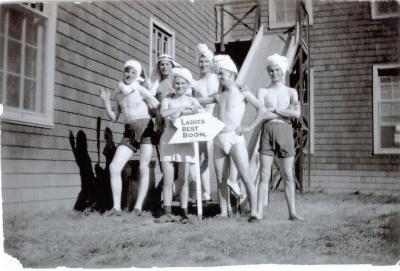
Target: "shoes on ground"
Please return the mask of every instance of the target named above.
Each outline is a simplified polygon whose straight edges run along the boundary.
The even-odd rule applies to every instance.
[[[113,209],[110,210],[104,213],[104,216],[109,217],[118,216],[122,216],[122,211],[119,211],[113,208]]]
[[[157,218],[153,221],[156,223],[165,223],[178,222],[177,218],[171,214],[164,214],[158,218]]]

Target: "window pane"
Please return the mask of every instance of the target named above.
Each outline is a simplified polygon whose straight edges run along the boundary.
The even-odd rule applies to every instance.
[[[396,13],[400,11],[400,4],[398,1],[394,0],[387,0],[383,1],[376,1],[377,8],[378,14],[387,14]]]
[[[5,19],[6,10],[0,6],[0,33],[3,33],[4,35]]]
[[[388,126],[384,127],[381,127],[381,147],[384,148],[391,148],[396,147],[395,144],[394,140],[395,128],[394,126]]]
[[[22,28],[24,16],[22,13],[14,10],[10,10],[9,17],[9,36],[10,36],[19,40],[21,40],[22,32]]]
[[[391,99],[392,97],[391,91],[392,89],[392,84],[390,83],[381,83],[380,88],[381,86],[381,99]]]
[[[400,99],[400,76],[393,76],[392,79],[392,94],[394,99]]]
[[[284,23],[285,21],[285,14],[284,10],[279,10],[281,11],[277,11],[276,18],[276,23]]]
[[[39,28],[42,28],[41,21],[37,18],[29,17],[27,18],[26,37],[26,41],[31,44],[33,45],[37,45],[38,38]]]
[[[21,69],[21,45],[19,42],[15,42],[10,40],[8,42],[8,61],[7,59],[8,67],[8,71],[12,72],[17,73],[19,74]]]
[[[37,50],[31,47],[27,46],[26,49],[25,71],[25,75],[31,77],[36,78],[36,56]]]
[[[0,70],[3,69],[3,64],[4,58],[3,58],[4,42],[4,38],[2,37],[0,37]]]
[[[6,101],[6,105],[14,107],[19,107],[19,102],[20,90],[19,92],[20,86],[20,77],[12,75],[8,75],[7,80],[7,84]]]
[[[34,111],[36,110],[35,106],[36,100],[36,83],[35,81],[26,79],[24,85],[24,97],[23,108],[26,109]]]
[[[393,102],[392,105],[392,116],[393,122],[398,122],[400,125],[400,102]]]
[[[0,103],[3,103],[3,74],[1,71],[0,76]]]
[[[381,116],[390,116],[392,115],[391,110],[391,103],[389,102],[385,102],[387,103],[381,103]]]

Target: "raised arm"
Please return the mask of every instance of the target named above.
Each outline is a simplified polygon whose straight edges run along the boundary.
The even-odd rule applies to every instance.
[[[298,100],[298,95],[296,90],[291,88],[289,90],[290,99],[290,103],[287,109],[278,109],[276,110],[276,114],[280,115],[287,118],[299,118],[301,114],[301,109],[300,104]]]
[[[113,111],[111,107],[110,94],[110,90],[106,88],[102,87],[101,86],[99,90],[101,99],[102,99],[106,109],[107,114],[112,121],[115,122],[117,121],[119,116],[121,112],[118,102],[116,102],[116,106],[114,108],[115,112]]]

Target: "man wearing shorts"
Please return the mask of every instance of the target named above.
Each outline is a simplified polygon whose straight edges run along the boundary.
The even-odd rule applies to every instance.
[[[100,95],[105,105],[108,116],[115,122],[116,122],[122,113],[125,123],[125,129],[124,136],[116,151],[115,155],[110,165],[111,185],[114,203],[112,213],[118,214],[121,210],[121,198],[122,188],[121,171],[132,155],[135,152],[140,148],[140,164],[139,168],[140,176],[137,199],[134,207],[134,211],[137,215],[141,213],[143,203],[147,193],[149,184],[149,165],[152,152],[153,123],[148,109],[156,109],[159,103],[155,97],[145,88],[141,84],[144,80],[140,75],[142,71],[140,63],[134,60],[125,62],[122,78],[118,85],[119,91],[116,95],[116,105],[113,112],[111,107],[110,96],[110,90],[104,88],[100,88]]]
[[[301,111],[297,93],[295,89],[287,87],[284,83],[285,73],[288,68],[288,61],[286,57],[275,54],[267,58],[267,71],[271,79],[271,85],[267,88],[259,89],[257,96],[258,100],[265,106],[267,111],[264,116],[265,121],[262,126],[259,151],[260,155],[260,163],[261,169],[260,180],[258,188],[258,194],[257,215],[258,219],[263,219],[263,208],[268,199],[269,180],[271,175],[271,169],[274,156],[280,159],[280,172],[285,184],[285,194],[289,211],[289,220],[303,220],[296,212],[295,205],[295,185],[293,173],[294,158],[295,154],[294,145],[293,132],[289,118],[299,118]]]

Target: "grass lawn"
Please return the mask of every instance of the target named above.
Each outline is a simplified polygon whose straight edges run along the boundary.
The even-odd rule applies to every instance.
[[[400,260],[400,197],[346,194],[326,194],[322,193],[297,195],[297,206],[300,214],[306,217],[306,221],[289,222],[284,193],[274,191],[271,195],[271,203],[265,212],[265,219],[255,224],[249,224],[245,216],[226,219],[208,218],[199,223],[195,216],[191,216],[191,223],[185,224],[172,223],[162,224],[154,223],[154,218],[147,212],[142,218],[126,212],[121,217],[107,217],[94,213],[86,216],[74,211],[62,211],[50,213],[40,213],[4,218],[5,252],[20,260],[24,267],[54,267],[59,266],[97,268],[123,267],[210,266],[249,264],[361,264],[394,265]]]

